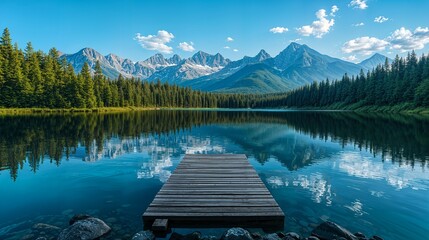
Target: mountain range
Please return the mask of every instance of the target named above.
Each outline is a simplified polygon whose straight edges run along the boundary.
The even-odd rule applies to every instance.
[[[199,51],[189,58],[183,60],[179,55],[174,55],[170,58],[166,58],[159,53],[143,61],[134,62],[129,59],[125,59],[113,54],[103,55],[91,48],[85,48],[73,54],[64,54],[60,57],[65,59],[72,64],[76,72],[80,72],[85,62],[93,69],[97,61],[99,61],[103,72],[107,78],[117,78],[120,74],[126,77],[135,77],[143,80],[167,82],[182,86],[186,86],[205,91],[240,93],[268,93],[285,91],[316,81],[340,79],[344,74],[355,75],[359,73],[361,69],[366,72],[385,62],[386,56],[375,54],[371,57],[357,64],[322,54],[304,44],[292,43],[275,57],[270,56],[265,50],[261,50],[255,57],[246,56],[236,61],[231,61],[218,53],[214,55]]]

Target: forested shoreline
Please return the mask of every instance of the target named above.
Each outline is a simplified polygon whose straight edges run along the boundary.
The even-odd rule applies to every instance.
[[[125,78],[120,75],[117,79],[109,79],[104,76],[98,61],[92,74],[89,66],[85,63],[80,73],[76,74],[71,64],[61,57],[57,50],[53,48],[46,54],[41,51],[35,51],[29,42],[24,50],[19,49],[17,44],[13,45],[8,28],[3,31],[0,41],[0,109],[91,109],[110,108],[114,109],[123,108],[137,109],[142,108],[296,108],[323,109],[365,109],[369,111],[386,110],[395,110],[400,111],[418,109],[427,109],[429,105],[429,58],[425,56],[418,58],[414,52],[410,53],[405,59],[396,57],[392,64],[387,63],[367,73],[362,72],[357,76],[349,77],[346,73],[341,80],[316,82],[288,92],[268,94],[228,94],[199,91],[159,82],[149,82],[134,78]]]

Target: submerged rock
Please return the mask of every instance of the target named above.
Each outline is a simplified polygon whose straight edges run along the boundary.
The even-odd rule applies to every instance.
[[[300,238],[299,234],[298,234],[294,232],[290,232],[286,233],[284,238],[282,239],[293,240],[300,240]]]
[[[266,240],[281,240],[281,238],[275,233],[270,233],[272,234],[268,234],[262,237],[264,238],[261,239]]]
[[[261,240],[262,239],[262,235],[260,233],[256,232],[255,233],[251,233],[252,238],[255,240]]]
[[[380,237],[376,235],[375,235],[369,240],[382,240],[384,239]]]
[[[97,218],[90,217],[85,219],[76,221],[70,226],[62,231],[58,236],[58,240],[89,240],[96,239],[105,235],[111,231],[111,228],[107,225],[101,220]]]
[[[73,216],[69,221],[69,225],[73,225],[76,222],[82,220],[90,218],[92,216],[85,214],[77,214]]]
[[[307,240],[320,240],[320,239],[314,236],[309,236],[309,237],[305,239]]]
[[[311,235],[315,236],[322,240],[327,240],[343,238],[347,240],[359,240],[359,239],[346,229],[333,222],[327,221],[323,223],[322,223],[318,226],[312,231]]]
[[[367,240],[367,238],[363,233],[359,232],[353,234],[360,240]]]
[[[179,234],[174,232],[170,237],[170,240],[200,240],[202,237],[200,232],[194,232],[190,234],[184,235]]]
[[[222,235],[221,240],[253,240],[253,239],[250,233],[246,230],[242,228],[232,228],[228,230]]]
[[[145,230],[147,231],[141,231],[137,233],[133,236],[132,240],[153,240],[155,239],[155,235],[149,230]]]

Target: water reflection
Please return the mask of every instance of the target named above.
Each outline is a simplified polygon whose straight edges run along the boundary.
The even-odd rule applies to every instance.
[[[351,176],[369,179],[384,179],[388,184],[398,190],[406,188],[410,188],[414,190],[427,190],[427,186],[421,183],[422,180],[429,180],[429,176],[426,172],[415,169],[409,165],[403,165],[401,166],[393,164],[392,158],[385,157],[384,162],[373,161],[370,157],[364,156],[357,152],[344,152],[339,154],[340,161],[337,162],[338,170],[345,172]],[[374,196],[382,196],[381,192],[374,193],[373,193]]]
[[[184,153],[194,153],[225,152],[227,146],[212,143],[212,136],[223,136],[240,146],[247,155],[254,156],[261,164],[274,157],[290,170],[296,170],[332,155],[328,148],[309,142],[306,137],[353,146],[360,149],[367,149],[375,155],[381,155],[383,160],[414,168],[416,163],[424,169],[429,159],[429,122],[428,118],[396,115],[367,115],[351,113],[272,112],[262,112],[202,111],[149,111],[112,114],[14,116],[0,116],[0,171],[9,171],[12,178],[16,179],[19,171],[26,162],[30,165],[32,171],[36,172],[40,164],[47,159],[58,166],[63,158],[67,159],[78,152],[80,148],[84,148],[83,161],[96,161],[101,158],[114,158],[127,152],[141,152],[143,147],[148,145],[147,141],[156,141],[156,137],[163,136],[177,147],[165,151],[166,155],[159,158],[163,161],[169,157],[168,151],[178,152],[177,145]],[[345,160],[339,168],[353,175],[373,174],[367,177],[384,177],[399,188],[410,186],[406,179],[391,179],[381,175],[377,169],[383,166],[357,159],[353,160],[353,156],[344,155]],[[212,125],[208,138],[196,141],[192,138],[181,139],[175,134],[188,131],[193,127]],[[141,176],[155,174],[157,163],[143,168]],[[157,155],[164,151],[157,149]],[[305,135],[297,135],[296,131]],[[149,145],[158,145],[153,142]]]

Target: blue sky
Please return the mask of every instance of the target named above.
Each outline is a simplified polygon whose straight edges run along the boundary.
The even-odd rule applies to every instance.
[[[254,56],[263,48],[274,57],[292,41],[307,45],[324,54],[357,62],[362,60],[377,52],[393,57],[397,54],[404,55],[413,48],[420,54],[429,52],[429,1],[425,0],[402,1],[396,0],[276,0],[229,0],[207,1],[188,0],[174,1],[156,0],[88,1],[80,0],[36,1],[16,0],[12,1],[0,0],[0,29],[9,28],[13,39],[22,49],[29,40],[36,49],[46,51],[53,47],[65,53],[73,53],[85,47],[91,47],[105,55],[112,53],[136,61],[143,60],[159,52],[168,57],[175,53],[187,58],[199,50],[214,54],[218,52],[233,60],[241,58],[245,55]]]

